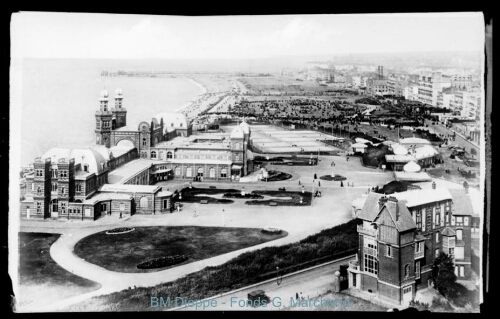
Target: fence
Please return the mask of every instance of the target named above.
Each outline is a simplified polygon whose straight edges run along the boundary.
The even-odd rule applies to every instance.
[[[339,253],[334,254],[318,258],[305,262],[298,264],[279,269],[279,274],[280,276],[295,272],[299,270],[303,269],[320,264],[324,262],[332,261],[336,259],[342,258],[357,253],[358,247],[343,251]],[[271,271],[257,276],[257,280],[261,281],[272,278],[277,276],[277,271]]]

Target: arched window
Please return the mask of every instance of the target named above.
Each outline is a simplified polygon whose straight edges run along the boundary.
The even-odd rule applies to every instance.
[[[143,146],[147,146],[147,139],[145,138],[143,138],[142,143]]]
[[[148,198],[144,196],[144,198],[143,196],[140,200],[140,207],[143,208],[148,208],[149,204],[148,203]]]
[[[192,167],[188,167],[186,171],[186,177],[192,177],[193,173],[193,169]]]
[[[222,178],[228,177],[227,176],[227,170],[228,169],[225,168],[221,169],[220,176]]]
[[[64,195],[65,193],[65,189],[63,186],[61,189],[61,194]]]
[[[57,191],[57,183],[52,183],[52,190],[53,192]]]
[[[210,178],[215,178],[215,168],[211,167],[213,168],[210,168],[209,174]]]
[[[197,171],[197,176],[199,177],[203,177],[204,171],[205,170],[201,167],[199,167]]]
[[[175,176],[181,176],[181,168],[180,167],[176,167],[175,170]]]
[[[151,158],[152,158],[156,159],[157,154],[156,151],[152,151],[151,154]]]
[[[406,264],[404,270],[404,274],[406,279],[407,278],[409,277],[410,269],[410,265],[408,264]]]
[[[52,202],[52,212],[57,212],[58,210],[58,203],[57,199],[53,199]]]
[[[37,193],[40,194],[41,194],[42,190],[41,187],[38,187],[37,189]]]
[[[169,151],[168,153],[167,151],[167,159],[172,159],[173,157],[173,153]]]
[[[82,190],[82,185],[80,184],[76,184],[75,186],[76,192],[81,192]]]

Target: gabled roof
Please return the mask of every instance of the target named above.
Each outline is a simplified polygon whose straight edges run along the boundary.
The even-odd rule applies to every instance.
[[[406,206],[406,201],[402,200],[399,200],[396,202],[388,200],[385,204],[383,208],[374,220],[375,222],[378,218],[384,211],[388,212],[395,226],[399,232],[402,232],[413,229],[416,229],[416,225],[411,216],[411,215]]]
[[[385,195],[373,192],[370,192],[367,197],[365,203],[360,212],[358,215],[358,218],[372,222],[377,216],[380,211],[378,202],[380,198],[384,196]]]
[[[456,234],[456,232],[449,227],[444,228],[441,232],[441,235],[446,236],[455,236]]]

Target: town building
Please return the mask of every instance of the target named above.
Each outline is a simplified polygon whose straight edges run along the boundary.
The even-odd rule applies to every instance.
[[[442,91],[446,87],[451,87],[451,78],[444,76],[439,72],[434,72],[432,73],[424,73],[420,76],[419,83],[419,101],[426,104],[433,106],[437,106],[437,99],[438,93]]]
[[[115,95],[115,108],[108,107],[108,91],[102,90],[99,100],[100,108],[96,112],[95,145],[84,149],[52,148],[40,157],[35,159],[32,172],[25,174],[24,182],[20,186],[23,194],[21,202],[21,217],[28,219],[96,219],[106,214],[120,211],[121,215],[164,213],[172,208],[172,199],[173,194],[153,185],[158,182],[175,178],[190,181],[212,180],[235,181],[253,171],[253,156],[250,151],[251,143],[251,131],[249,125],[244,121],[226,133],[192,135],[192,125],[182,113],[162,113],[153,118],[150,123],[143,121],[136,125],[127,125],[126,110],[123,106],[123,92],[118,88]],[[114,192],[107,191],[112,183]]]
[[[349,263],[348,274],[349,288],[358,289],[378,297],[381,300],[401,305],[407,305],[415,296],[417,290],[432,285],[432,268],[435,258],[442,252],[453,256],[456,276],[460,279],[471,279],[471,229],[473,212],[471,202],[468,196],[468,188],[452,190],[435,188],[435,183],[433,189],[408,191],[388,196],[372,192],[368,194],[362,209],[357,213],[359,241],[357,260]]]

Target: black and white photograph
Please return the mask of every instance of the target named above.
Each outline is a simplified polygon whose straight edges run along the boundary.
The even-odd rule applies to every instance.
[[[12,284],[12,312],[21,313],[204,311],[264,311],[480,313],[487,293],[489,214],[490,117],[487,113],[491,87],[488,21],[482,12],[448,12],[234,15],[185,15],[22,11],[11,13],[10,50],[8,271]]]

